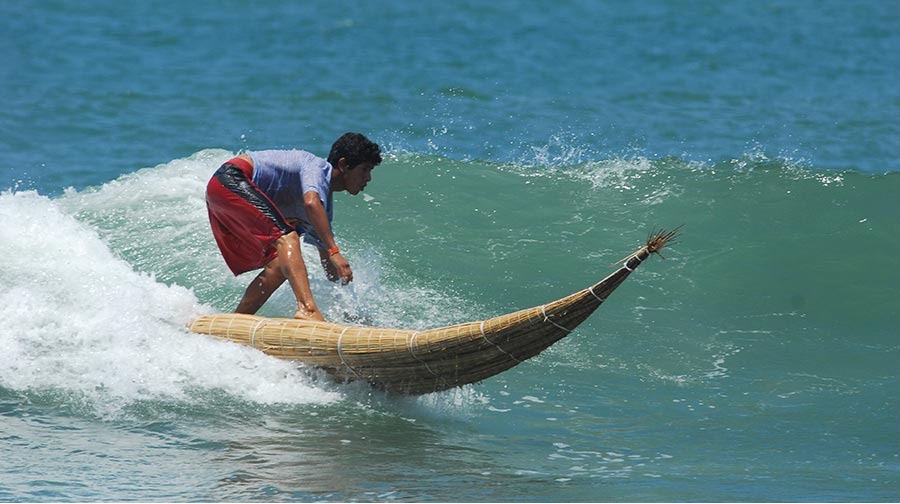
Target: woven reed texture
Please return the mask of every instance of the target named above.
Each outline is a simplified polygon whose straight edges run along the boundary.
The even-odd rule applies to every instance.
[[[419,331],[372,327],[238,314],[219,314],[200,317],[190,324],[191,331],[226,339],[255,348],[275,357],[298,361],[325,369],[337,379],[344,381],[364,380],[379,388],[396,393],[415,395],[439,391],[480,381],[507,370],[536,355],[566,336],[595,311],[603,302],[653,250],[644,247],[625,259],[620,268],[593,286],[547,304],[480,321]]]

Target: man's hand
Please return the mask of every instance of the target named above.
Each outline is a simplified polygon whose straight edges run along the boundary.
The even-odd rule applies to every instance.
[[[346,260],[339,252],[330,256],[326,251],[319,249],[321,263],[329,281],[336,282],[342,279],[342,285],[346,285],[353,280],[353,273],[349,264]]]
[[[329,257],[329,261],[331,268],[326,267],[326,274],[328,274],[330,280],[335,281],[339,278],[342,280],[342,285],[346,285],[353,280],[353,272],[347,260],[339,253],[334,254]],[[336,275],[332,279],[332,271],[328,271],[332,268]]]

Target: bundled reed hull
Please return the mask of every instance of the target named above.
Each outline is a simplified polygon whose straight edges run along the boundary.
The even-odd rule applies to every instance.
[[[648,239],[648,244],[624,260],[620,269],[590,287],[553,302],[486,320],[420,331],[362,326],[237,314],[204,315],[191,323],[192,332],[223,338],[256,348],[272,356],[302,362],[323,368],[339,380],[348,381],[364,380],[382,389],[403,394],[421,394],[439,391],[479,381],[500,373],[536,355],[567,335],[594,312],[643,260],[674,238],[675,233],[662,231]]]

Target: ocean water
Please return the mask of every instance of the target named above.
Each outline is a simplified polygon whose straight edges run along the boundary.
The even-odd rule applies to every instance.
[[[0,95],[0,356],[0,501],[830,501],[900,501],[900,268],[900,162],[900,3],[890,1],[620,2],[113,2],[0,2]],[[346,288],[325,281],[309,248],[313,290],[328,319],[349,323],[424,328],[475,320],[554,300],[605,276],[655,228],[685,225],[678,243],[644,265],[585,323],[545,353],[503,374],[457,390],[409,398],[329,381],[321,372],[184,329],[197,314],[233,310],[251,276],[231,277],[209,233],[203,190],[216,166],[243,149],[303,148],[324,156],[336,136],[359,130],[383,146],[386,156],[363,195],[337,195],[334,229],[356,275]],[[292,294],[282,288],[261,312],[272,317],[291,314]]]

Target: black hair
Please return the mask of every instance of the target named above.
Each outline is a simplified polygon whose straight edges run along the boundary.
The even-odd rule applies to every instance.
[[[380,149],[378,145],[359,133],[348,132],[335,141],[328,156],[327,160],[332,166],[336,167],[340,158],[345,158],[349,168],[353,168],[362,163],[370,162],[374,165],[378,165],[382,160]]]

